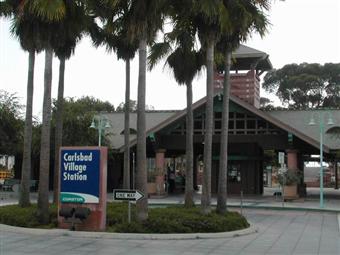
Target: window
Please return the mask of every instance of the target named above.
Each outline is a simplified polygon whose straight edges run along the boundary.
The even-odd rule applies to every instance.
[[[247,120],[247,129],[255,129],[256,127],[256,121],[254,120]]]
[[[241,181],[241,172],[240,165],[236,164],[228,164],[228,182],[231,183],[240,183]]]
[[[234,121],[233,120],[229,120],[229,129],[234,129]]]
[[[215,120],[215,129],[221,129],[222,127],[222,121],[220,120]]]
[[[236,123],[236,129],[245,129],[245,121],[243,120],[237,120]]]

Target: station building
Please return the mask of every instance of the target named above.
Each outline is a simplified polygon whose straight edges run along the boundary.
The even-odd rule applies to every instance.
[[[227,185],[229,194],[238,194],[241,190],[246,194],[262,194],[266,173],[272,167],[273,161],[279,152],[285,152],[285,163],[289,169],[299,169],[303,177],[304,163],[313,160],[312,155],[319,155],[320,147],[320,120],[325,127],[322,141],[325,162],[332,162],[335,169],[337,187],[337,177],[340,154],[340,141],[339,137],[340,121],[340,109],[326,110],[286,110],[264,111],[259,109],[260,103],[260,74],[273,68],[268,57],[267,53],[242,45],[233,53],[233,60],[231,80],[231,93],[229,111],[229,135],[228,162]],[[169,169],[180,175],[184,173],[185,165],[185,155],[186,109],[182,110],[152,111],[146,112],[148,188],[150,193],[162,195],[168,191],[166,180],[169,176]],[[108,169],[108,190],[121,187],[123,178],[124,124],[124,113],[110,113],[103,116],[111,122],[111,129],[109,133],[110,146],[114,151],[114,158]],[[202,179],[205,124],[205,110],[206,98],[204,97],[193,104],[194,118],[194,184],[196,189],[201,183]],[[221,127],[222,127],[223,74],[215,73],[214,120],[213,144],[212,179],[212,192],[217,192]],[[132,184],[135,168],[136,132],[137,114],[130,112],[131,177]],[[298,191],[302,197],[305,193],[305,189],[302,178]],[[313,126],[309,125],[311,119],[316,120],[317,124]],[[333,124],[327,126],[328,118],[332,118]],[[175,183],[180,186],[180,182]]]

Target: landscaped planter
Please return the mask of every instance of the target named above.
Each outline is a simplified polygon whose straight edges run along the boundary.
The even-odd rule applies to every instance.
[[[156,194],[157,192],[157,187],[156,183],[152,182],[154,183],[147,183],[147,190],[148,194]]]
[[[297,191],[297,184],[293,184],[295,185],[284,186],[284,198],[285,200],[289,200],[298,199],[299,197]]]

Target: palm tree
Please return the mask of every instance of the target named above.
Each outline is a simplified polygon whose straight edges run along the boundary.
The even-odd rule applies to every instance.
[[[213,117],[213,101],[214,61],[214,49],[220,33],[222,24],[224,25],[223,21],[227,15],[226,14],[226,10],[221,0],[203,0],[201,1],[196,1],[194,9],[194,21],[197,27],[200,40],[203,47],[206,51],[206,67],[207,71],[206,94],[205,128],[204,149],[204,154],[203,158],[204,162],[203,180],[201,201],[202,211],[203,214],[208,214],[211,210],[211,176],[212,154]]]
[[[45,224],[49,221],[49,214],[48,210],[49,202],[49,182],[50,148],[50,138],[51,116],[51,94],[52,76],[53,42],[59,39],[56,33],[54,33],[57,25],[65,16],[65,5],[64,1],[53,1],[42,0],[38,1],[25,1],[24,5],[28,8],[29,12],[32,13],[33,20],[41,25],[42,29],[39,38],[45,51],[44,89],[43,108],[40,151],[40,169],[39,178],[38,201],[38,207],[37,214],[40,223]]]
[[[36,21],[34,16],[29,9],[25,2],[12,0],[7,0],[0,3],[0,15],[6,17],[12,17],[12,23],[11,32],[19,41],[22,49],[29,52],[28,77],[27,81],[26,110],[25,118],[24,137],[22,171],[19,201],[19,205],[22,207],[26,207],[30,205],[30,195],[29,191],[31,171],[31,157],[32,135],[32,113],[33,99],[34,75],[35,53],[42,50],[42,46],[40,38],[44,29],[40,23]]]
[[[180,8],[172,18],[173,20],[174,28],[172,32],[167,34],[166,37],[169,41],[159,43],[152,45],[148,59],[149,61],[149,69],[152,69],[161,58],[172,51],[172,53],[167,57],[166,62],[173,72],[175,79],[179,85],[186,85],[187,90],[186,127],[186,171],[185,194],[185,207],[194,207],[193,171],[193,133],[192,86],[192,82],[204,63],[204,59],[201,51],[195,51],[195,41],[196,31],[192,23],[187,18],[185,15],[180,15],[180,10],[186,9],[180,4]],[[172,40],[174,43],[176,48],[173,50],[171,46]]]
[[[58,199],[59,173],[59,150],[62,144],[63,122],[63,112],[64,90],[65,63],[67,59],[69,59],[74,52],[77,42],[80,41],[87,28],[92,19],[86,15],[84,4],[73,1],[65,1],[66,9],[66,17],[58,25],[55,31],[58,35],[58,40],[52,41],[54,51],[60,62],[59,69],[59,78],[56,116],[55,137],[54,176],[54,181],[53,188],[54,186],[53,199],[54,203],[57,203]]]
[[[233,1],[224,1],[224,4],[229,14],[229,21],[221,35],[217,48],[224,57],[224,74],[223,97],[222,122],[222,127],[220,151],[220,158],[218,182],[217,212],[221,214],[225,213],[227,209],[226,203],[227,195],[227,174],[228,152],[228,134],[229,112],[230,82],[230,77],[231,59],[232,51],[239,47],[241,41],[246,40],[250,33],[254,30],[258,32],[261,36],[264,35],[265,30],[268,23],[266,18],[261,9],[257,7],[262,7],[268,9],[267,1],[231,0]]]
[[[93,6],[97,15],[100,17],[102,24],[102,28],[97,26],[91,30],[91,34],[92,40],[95,46],[105,45],[108,52],[113,51],[116,53],[118,60],[122,58],[125,62],[125,74],[126,78],[125,83],[125,92],[124,115],[124,145],[125,143],[124,153],[123,187],[130,190],[130,113],[130,60],[133,59],[138,48],[138,44],[136,38],[132,39],[128,32],[128,22],[131,17],[130,8],[131,1],[120,1],[103,4],[102,8],[98,9],[97,5]]]
[[[131,0],[131,19],[128,26],[128,32],[130,36],[138,41],[139,62],[138,85],[137,108],[137,156],[136,167],[137,171],[136,176],[136,188],[147,195],[146,147],[145,97],[146,95],[146,70],[147,48],[147,43],[152,41],[163,24],[164,12],[166,5],[165,5],[167,1],[161,0],[147,0],[149,1]],[[147,219],[148,215],[148,199],[141,199],[137,204],[137,216],[138,220],[143,221]]]

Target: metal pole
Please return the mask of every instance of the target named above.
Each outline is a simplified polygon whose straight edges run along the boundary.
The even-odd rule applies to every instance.
[[[241,215],[243,215],[243,191],[241,188],[241,198],[240,211]]]
[[[340,188],[338,186],[338,162],[336,159],[335,163],[335,167],[334,165],[335,169],[335,189],[336,189]]]
[[[133,171],[131,172],[133,172],[132,176],[133,174],[132,179],[132,189],[135,189],[135,152],[131,153],[133,154],[132,165],[133,163]]]
[[[323,116],[321,113],[320,118],[320,208],[322,208],[324,207],[323,196],[323,135],[324,125],[323,120]]]
[[[128,221],[129,225],[131,222],[131,203],[132,202],[128,201]]]
[[[100,147],[101,145],[101,138],[102,134],[100,133],[102,133],[101,120],[99,120],[98,125],[98,132],[99,140],[98,138],[99,141],[98,143]]]
[[[284,207],[284,193],[285,179],[285,172],[283,171],[287,170],[282,168],[283,173],[282,176],[282,195],[281,193],[282,201],[282,207]]]

